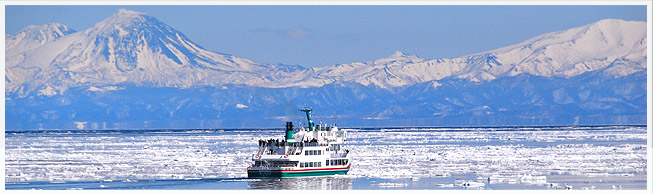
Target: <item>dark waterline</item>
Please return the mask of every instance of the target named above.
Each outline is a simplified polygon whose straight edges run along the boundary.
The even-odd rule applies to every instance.
[[[513,183],[494,183],[490,180],[476,180],[475,183],[484,185],[469,185],[464,182],[477,179],[474,175],[457,175],[457,176],[414,179],[403,178],[397,179],[390,179],[363,177],[358,178],[331,176],[284,178],[268,178],[260,179],[238,178],[213,178],[191,179],[164,179],[130,180],[94,181],[43,181],[21,182],[5,182],[5,190],[26,190],[30,189],[49,190],[95,190],[99,189],[126,190],[138,189],[161,190],[204,190],[208,189],[231,190],[311,190],[377,190],[381,189],[386,190],[400,189],[421,190],[425,189],[434,190],[468,190],[491,189],[522,189],[541,190],[564,189],[564,184],[548,183],[517,184]],[[638,180],[605,180],[597,178],[590,180],[584,177],[566,175],[550,176],[550,179],[565,179],[565,182],[577,185],[585,184],[594,189],[614,189],[610,185],[629,185],[631,189],[639,185],[642,189],[646,189],[645,175],[638,175]],[[450,184],[434,184],[446,182]]]

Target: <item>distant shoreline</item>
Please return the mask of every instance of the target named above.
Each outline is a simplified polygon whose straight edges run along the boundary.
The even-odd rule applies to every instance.
[[[90,132],[127,132],[131,131],[138,132],[179,132],[202,131],[254,131],[258,130],[262,131],[275,130],[285,130],[281,127],[279,128],[204,128],[206,129],[198,128],[190,128],[186,129],[182,128],[166,129],[147,129],[143,128],[139,129],[5,129],[5,133],[22,133],[27,132],[31,133],[40,132],[73,132],[77,133]],[[543,125],[521,126],[446,126],[399,126],[377,127],[342,127],[343,129],[368,130],[377,130],[400,129],[479,129],[502,128],[514,129],[525,128],[532,128],[540,130],[550,128],[554,128],[559,131],[561,127],[580,128],[613,127],[647,127],[646,124],[607,125]]]

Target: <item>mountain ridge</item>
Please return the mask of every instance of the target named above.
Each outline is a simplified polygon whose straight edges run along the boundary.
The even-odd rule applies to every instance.
[[[519,43],[480,53],[453,58],[433,59],[428,60],[414,55],[408,55],[398,51],[385,58],[364,62],[358,62],[313,68],[305,68],[297,66],[267,64],[233,56],[209,51],[191,41],[180,32],[141,12],[122,9],[93,27],[78,33],[70,33],[58,38],[80,39],[67,42],[62,40],[42,43],[59,45],[42,45],[31,53],[9,54],[8,59],[26,55],[30,64],[41,64],[36,69],[43,70],[50,66],[71,66],[57,70],[45,70],[51,74],[44,76],[36,75],[36,71],[20,76],[26,65],[12,60],[7,60],[8,79],[14,83],[7,83],[7,92],[28,93],[50,87],[62,93],[67,89],[66,85],[77,86],[81,85],[96,86],[130,83],[168,87],[218,86],[226,84],[239,84],[251,86],[275,88],[294,87],[318,87],[335,82],[356,82],[367,86],[372,85],[387,89],[453,77],[477,82],[490,81],[498,77],[513,76],[523,73],[546,77],[553,76],[569,77],[604,68],[615,62],[632,61],[640,66],[622,65],[610,70],[612,76],[625,76],[645,69],[646,51],[645,23],[641,22],[607,19],[572,29],[542,34]],[[92,64],[108,64],[100,67],[99,73],[79,72],[78,69]],[[51,47],[68,48],[57,53],[49,53],[57,57],[38,55],[55,49]],[[73,83],[61,81],[70,77],[80,77]],[[37,55],[40,60],[29,60],[29,55]],[[30,80],[21,80],[17,77],[37,77]],[[57,85],[42,86],[48,83],[61,83]],[[592,45],[604,40],[606,44]],[[568,53],[575,53],[576,58],[570,57]],[[6,52],[11,53],[11,48],[7,47]],[[182,78],[169,81],[178,76]]]
[[[294,121],[299,106],[312,106],[320,118],[342,118],[338,123],[353,126],[472,126],[505,125],[639,124],[646,123],[646,58],[646,23],[617,20],[605,20],[579,27],[540,35],[519,43],[479,53],[452,58],[427,59],[397,51],[382,59],[320,67],[306,68],[298,65],[268,64],[207,50],[190,40],[179,31],[143,13],[123,9],[83,31],[75,31],[62,24],[31,26],[15,35],[6,35],[5,97],[7,129],[70,128],[85,126],[92,129],[159,128],[278,127],[279,122]]]
[[[387,67],[380,68],[367,68],[372,74],[377,75],[376,79],[371,79],[366,76],[361,79],[359,73],[344,80],[354,80],[365,85],[374,84],[383,88],[402,86],[429,81],[435,81],[449,77],[455,77],[476,82],[487,81],[506,76],[513,76],[523,73],[527,73],[538,76],[546,76],[571,77],[587,72],[598,70],[620,60],[636,61],[639,65],[627,70],[627,73],[621,73],[620,76],[625,76],[646,68],[646,27],[644,22],[636,22],[611,19],[607,19],[588,25],[561,31],[548,33],[529,39],[520,43],[484,52],[452,58],[425,60],[420,58],[416,61],[411,63],[393,63],[392,58],[385,58],[381,60],[391,62],[379,64]],[[619,48],[611,50],[614,54],[607,54],[606,48],[616,48],[615,44],[606,45],[600,44],[593,50],[587,48],[595,45],[584,45],[573,47],[564,47],[556,49],[566,52],[549,53],[543,52],[554,46],[573,41],[574,45],[564,45],[567,46],[576,46],[576,40],[595,43],[591,40],[579,39],[571,39],[567,34],[573,34],[577,31],[588,32],[590,37],[604,34],[601,29],[596,30],[596,26],[604,26],[608,24],[616,25],[618,32],[631,30],[635,32],[631,39],[626,42],[631,48]],[[361,66],[378,64],[378,60],[370,62],[345,64],[339,66]],[[327,73],[337,71],[333,66],[322,68]],[[401,76],[389,72],[407,72]],[[571,60],[569,56],[575,56],[580,59]],[[419,72],[429,72],[432,77]],[[563,58],[561,63],[553,59]],[[574,51],[576,55],[571,54],[566,51]],[[620,46],[624,41],[616,41]],[[392,79],[400,76],[404,79]],[[346,71],[341,74],[352,74]],[[583,38],[588,36],[579,36]]]
[[[73,33],[29,51],[15,55],[26,56],[23,60],[7,61],[6,71],[12,75],[7,84],[7,92],[18,92],[26,95],[31,92],[54,88],[55,93],[63,93],[67,88],[85,85],[90,86],[118,85],[128,83],[166,87],[180,87],[185,88],[197,85],[210,85],[214,83],[231,84],[249,84],[268,81],[271,77],[284,75],[290,69],[299,67],[256,63],[250,60],[229,55],[223,55],[205,50],[188,39],[180,32],[145,14],[121,9],[116,13],[92,27],[81,32]],[[33,69],[23,75],[13,75],[15,70]],[[275,73],[264,73],[272,69]]]

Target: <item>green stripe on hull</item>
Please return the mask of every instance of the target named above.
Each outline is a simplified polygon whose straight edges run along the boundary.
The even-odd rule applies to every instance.
[[[344,175],[348,172],[348,168],[344,170],[340,170],[320,171],[309,171],[281,172],[277,171],[267,172],[260,172],[256,171],[248,172],[248,177],[289,177],[310,176],[316,176],[333,175],[340,174]]]

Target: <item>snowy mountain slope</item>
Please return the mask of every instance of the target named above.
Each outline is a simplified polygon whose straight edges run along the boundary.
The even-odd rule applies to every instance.
[[[333,116],[339,116],[337,123],[341,126],[351,127],[376,126],[483,126],[510,125],[572,125],[578,116],[580,125],[631,124],[646,124],[646,72],[640,72],[627,76],[614,79],[602,78],[601,72],[592,72],[571,78],[553,77],[549,78],[527,74],[498,78],[494,80],[479,83],[453,78],[440,80],[441,85],[435,89],[430,82],[416,84],[393,91],[351,83],[341,83],[328,84],[318,88],[272,88],[226,85],[228,89],[210,86],[187,88],[171,88],[126,86],[121,90],[94,92],[82,87],[69,89],[65,95],[18,98],[10,94],[6,99],[8,129],[60,128],[76,128],[75,122],[88,122],[89,129],[118,128],[138,129],[143,128],[242,128],[281,127],[280,123],[287,121],[303,121],[303,117],[296,110],[303,106],[312,106],[316,117],[330,124],[334,123]]]
[[[15,80],[20,80],[25,75],[33,74],[36,69],[24,68],[15,68],[10,71],[8,67],[11,67],[25,60],[27,53],[45,44],[59,39],[67,35],[76,32],[63,24],[54,23],[40,26],[31,25],[14,35],[5,35],[6,42],[5,46],[6,82],[10,83]]]
[[[407,55],[398,51],[388,57],[381,59],[364,63],[341,64],[333,66],[318,69],[315,77],[323,79],[333,79],[342,82],[355,82],[366,86],[370,85],[374,85],[381,88],[389,88],[405,86],[436,80],[440,80],[451,76],[460,71],[467,65],[455,59],[438,59],[429,61],[414,55]]]
[[[388,57],[363,63],[340,64],[326,67],[305,69],[299,66],[275,65],[259,63],[246,59],[208,51],[188,39],[180,32],[154,18],[138,12],[121,9],[115,14],[82,32],[74,33],[65,26],[58,24],[51,25],[49,32],[31,27],[15,36],[7,35],[6,53],[8,53],[6,72],[7,92],[15,92],[25,95],[32,92],[49,95],[61,94],[71,87],[86,86],[99,88],[124,84],[147,86],[187,88],[197,86],[216,86],[231,84],[273,88],[298,87],[320,87],[328,84],[349,82],[389,89],[432,81],[434,87],[439,86],[438,79],[455,78],[478,82],[488,81],[507,76],[513,76],[525,73],[538,76],[571,77],[588,72],[600,70],[610,77],[626,76],[646,69],[646,23],[609,19],[572,29],[544,34],[517,44],[481,53],[456,58],[427,60],[413,55],[407,55],[398,51]],[[24,34],[40,34],[46,38],[32,38],[27,41],[14,41],[15,37],[32,37]]]
[[[607,19],[581,27],[541,35],[517,44],[485,52],[455,58],[430,60],[398,51],[383,59],[316,68],[260,63],[226,54],[211,52],[192,42],[180,32],[145,14],[126,10],[119,10],[116,14],[79,33],[59,24],[29,27],[15,35],[6,35],[6,117],[8,128],[75,128],[77,122],[91,122],[90,126],[107,126],[111,128],[149,128],[155,122],[157,127],[248,127],[277,126],[300,106],[312,106],[323,114],[342,118],[340,123],[355,126],[423,125],[532,125],[571,124],[576,117],[584,124],[640,124],[646,122],[646,23]]]
[[[7,92],[16,92],[24,94],[34,91],[48,95],[61,94],[71,87],[84,86],[101,86],[123,84],[164,87],[177,87],[186,88],[199,85],[239,84],[252,85],[263,85],[281,76],[286,76],[291,72],[302,69],[301,67],[293,66],[262,64],[246,59],[208,51],[195,44],[178,31],[150,16],[137,12],[121,9],[115,14],[86,30],[65,36],[56,41],[48,42],[35,49],[23,52],[25,59],[17,62],[7,61],[6,71],[10,74],[20,74],[7,79]],[[30,69],[33,71],[20,71],[25,69]],[[14,49],[8,46],[7,50]]]
[[[525,73],[540,76],[572,77],[586,72],[601,69],[618,60],[639,61],[641,67],[645,67],[647,37],[646,32],[646,23],[611,19],[606,19],[592,24],[563,31],[550,33],[538,36],[518,44],[486,52],[486,53],[494,56],[505,64],[511,65],[510,71],[506,68],[490,72],[496,75],[509,72],[510,75]]]
[[[549,33],[538,36],[517,44],[481,53],[449,59],[441,59],[425,60],[416,56],[406,55],[398,51],[386,58],[364,63],[343,64],[316,69],[316,79],[304,80],[313,83],[325,80],[351,81],[366,85],[375,85],[382,88],[389,88],[409,85],[452,77],[478,82],[493,80],[499,77],[513,76],[525,73],[538,76],[551,77],[572,77],[588,72],[608,68],[606,75],[617,77],[629,75],[646,69],[646,23],[611,19],[606,19],[589,25],[562,31]]]
[[[53,23],[40,26],[31,25],[19,32],[15,35],[6,35],[6,43],[5,50],[9,53],[5,53],[8,55],[12,55],[17,53],[21,53],[35,48],[40,46],[44,44],[58,39],[64,36],[75,32],[75,30],[71,29],[67,26],[57,23]]]

